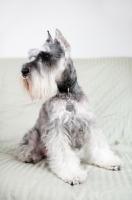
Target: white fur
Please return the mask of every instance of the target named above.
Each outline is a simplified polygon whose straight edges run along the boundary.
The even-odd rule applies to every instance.
[[[73,142],[72,134],[68,134],[64,127],[68,122],[69,127],[78,126],[78,121],[82,121],[84,126],[84,136],[83,136],[85,140],[84,145],[84,161],[91,164],[97,165],[104,168],[117,170],[121,163],[121,159],[113,154],[108,145],[104,135],[102,134],[101,130],[97,127],[95,123],[93,123],[95,119],[91,106],[89,105],[87,101],[83,100],[80,103],[73,101],[72,102],[75,108],[76,112],[74,115],[66,110],[66,100],[58,100],[53,103],[53,113],[52,117],[51,122],[52,126],[48,129],[48,135],[43,132],[41,140],[46,146],[47,152],[49,165],[53,172],[59,177],[66,182],[76,184],[84,182],[86,178],[86,173],[81,168],[79,159],[76,154],[71,147]],[[90,124],[88,126],[88,122],[93,122]],[[57,122],[53,124],[52,122]]]
[[[121,159],[112,152],[107,142],[105,137],[102,132],[98,127],[95,122],[95,116],[91,107],[85,98],[80,101],[70,100],[74,107],[75,112],[70,112],[66,110],[66,99],[54,99],[51,104],[48,100],[44,107],[46,108],[48,113],[50,110],[50,116],[49,121],[39,122],[40,118],[37,122],[35,126],[39,128],[41,127],[40,132],[41,130],[40,147],[42,143],[43,149],[40,151],[43,152],[46,150],[46,154],[50,169],[60,178],[66,182],[70,184],[76,184],[83,183],[87,176],[86,172],[81,168],[80,164],[80,160],[75,151],[76,145],[83,146],[84,150],[84,154],[83,159],[86,163],[92,164],[108,169],[113,170],[117,170],[122,164]],[[41,76],[37,74],[38,72],[34,70],[32,73],[32,77],[29,81],[28,79],[30,95],[32,99],[38,98],[42,98],[46,100],[55,95],[57,91],[55,80],[56,75],[59,71],[63,70],[63,59],[60,63],[60,66],[58,72],[49,71],[49,73],[45,73],[43,69],[41,72]],[[36,162],[42,159],[42,155],[40,155],[33,149],[38,149],[34,147],[36,143],[33,130],[30,134],[29,141],[28,145],[24,145],[23,142],[18,147],[16,155],[20,160],[29,162],[32,158]],[[75,129],[74,133],[71,132]],[[41,110],[40,113],[44,113]],[[31,134],[33,135],[31,140]]]
[[[32,99],[42,99],[46,101],[43,105],[38,119],[35,125],[24,137],[22,141],[17,149],[16,154],[19,160],[29,162],[33,161],[36,162],[42,159],[42,154],[46,155],[49,166],[54,173],[60,178],[66,182],[72,184],[76,184],[83,183],[87,176],[86,172],[81,168],[80,164],[80,160],[76,153],[76,148],[84,147],[84,153],[83,160],[87,163],[93,164],[107,169],[113,170],[117,170],[121,167],[122,163],[121,159],[112,152],[107,142],[105,137],[100,129],[96,124],[95,117],[93,110],[89,104],[78,83],[76,87],[76,94],[72,94],[74,98],[72,99],[76,99],[77,95],[77,91],[79,95],[78,100],[70,100],[74,108],[73,112],[66,111],[67,100],[56,96],[58,88],[57,82],[61,81],[62,77],[62,73],[66,66],[69,67],[68,63],[70,60],[64,60],[70,56],[70,46],[63,36],[60,31],[56,30],[56,38],[60,43],[65,52],[65,58],[60,58],[56,65],[51,68],[46,67],[44,63],[42,66],[42,61],[38,61],[37,65],[39,65],[39,71],[32,67],[31,73],[26,76],[26,78],[21,78],[24,87],[29,94]],[[36,57],[40,51],[47,51],[49,50],[46,42],[43,47],[39,49],[34,49],[29,52],[30,57],[34,56]]]
[[[57,86],[55,81],[59,81],[61,78],[61,73],[64,71],[65,67],[65,59],[63,58],[61,58],[58,64],[57,70],[56,68],[53,68],[53,70],[47,69],[47,72],[44,71],[41,62],[39,62],[40,70],[41,68],[40,73],[41,74],[37,74],[40,72],[37,72],[34,68],[29,78],[28,75],[25,79],[21,74],[20,79],[20,80],[22,83],[23,88],[27,91],[30,96],[32,100],[35,99],[42,99],[45,101],[52,97],[53,96],[55,96],[57,92]]]
[[[76,151],[74,150],[76,143],[80,143],[84,149],[84,153],[83,160],[87,163],[92,164],[108,169],[113,170],[117,170],[122,165],[122,161],[118,156],[114,155],[110,149],[105,137],[102,132],[97,126],[95,122],[95,117],[92,109],[88,102],[84,99],[79,102],[72,100],[72,105],[73,103],[75,109],[75,113],[70,112],[66,110],[66,101],[62,99],[52,101],[52,111],[51,116],[49,123],[43,123],[41,130],[40,147],[42,143],[45,150],[40,151],[43,152],[46,150],[47,160],[52,171],[60,178],[66,182],[70,184],[76,184],[83,183],[87,176],[86,172],[81,168],[80,164],[80,160],[76,153]],[[36,144],[36,132],[33,130],[29,135],[29,141],[28,146],[23,144],[23,141],[18,147],[16,155],[20,160],[29,162],[31,158],[36,162],[42,159],[42,156],[32,150],[34,149],[38,149],[33,146]],[[77,131],[73,135],[72,130],[76,128],[78,131],[80,127],[81,127],[83,131],[83,135]],[[50,103],[49,105],[47,101],[47,106],[49,109]]]
[[[56,38],[60,43],[62,48],[64,49],[65,53],[65,57],[68,58],[70,57],[71,52],[71,48],[69,44],[63,36],[60,31],[56,29],[55,34],[56,32]]]
[[[38,72],[35,70],[31,72],[33,73],[32,74],[31,79],[29,79],[27,80],[29,84],[29,88],[30,94],[31,99],[43,99],[45,101],[52,97],[53,96],[55,96],[57,92],[57,87],[55,81],[55,79],[52,73],[52,71],[49,71],[48,75],[47,73],[46,73],[42,70],[40,71],[41,75],[38,76]]]
[[[44,142],[46,146],[47,153],[49,165],[53,172],[59,177],[66,182],[71,184],[72,183],[74,184],[83,183],[87,176],[86,172],[81,169],[80,165],[80,161],[78,157],[77,157],[75,153],[70,146],[71,146],[71,138],[69,134],[67,132],[64,127],[64,124],[69,123],[69,119],[73,118],[72,117],[72,113],[68,112],[65,108],[67,103],[63,100],[59,100],[53,104],[53,110],[52,110],[54,114],[52,116],[51,123],[56,121],[56,123],[53,123],[49,130],[48,131],[48,135],[43,134],[41,138],[42,143]]]
[[[31,48],[28,52],[29,58],[30,59],[33,57],[37,57],[37,56],[41,51],[45,52],[49,52],[50,50],[49,46],[48,46],[46,42],[44,45],[38,48],[32,49]]]
[[[61,79],[61,75],[65,68],[65,59],[63,58],[61,58],[58,64],[57,70],[56,68],[53,69],[53,73],[56,81],[62,80]]]

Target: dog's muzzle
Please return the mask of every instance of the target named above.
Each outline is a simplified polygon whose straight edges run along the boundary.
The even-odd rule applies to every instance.
[[[29,73],[29,69],[27,68],[23,68],[21,71],[23,77],[26,78],[27,74]]]

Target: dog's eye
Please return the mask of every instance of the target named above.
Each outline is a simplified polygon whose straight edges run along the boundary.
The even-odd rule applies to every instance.
[[[50,55],[49,54],[45,54],[44,57],[45,60],[49,60],[50,59]]]
[[[50,60],[52,56],[52,55],[46,52],[42,52],[38,55],[37,59],[38,57],[38,62],[40,62],[50,61]],[[42,61],[40,61],[40,60],[41,60]]]

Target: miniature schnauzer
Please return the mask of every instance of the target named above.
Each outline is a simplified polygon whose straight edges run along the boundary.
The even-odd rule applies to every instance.
[[[74,67],[73,62],[70,56],[71,49],[69,44],[59,30],[56,30],[55,40],[53,40],[48,30],[48,37],[43,46],[37,49],[31,49],[29,52],[29,58],[34,57],[34,60],[23,65],[21,71],[21,76],[20,78],[24,88],[32,99],[43,99],[44,103],[41,109],[36,123],[31,130],[27,132],[16,150],[16,157],[23,162],[30,162],[37,163],[45,157],[51,170],[61,179],[67,183],[71,184],[71,185],[83,183],[87,176],[86,172],[80,167],[80,160],[76,153],[76,149],[83,148],[84,155],[83,159],[86,163],[96,165],[103,168],[111,170],[121,170],[122,162],[120,158],[112,152],[102,132],[95,123],[95,116],[92,108],[87,100],[87,98],[82,89],[78,84],[76,71]]]

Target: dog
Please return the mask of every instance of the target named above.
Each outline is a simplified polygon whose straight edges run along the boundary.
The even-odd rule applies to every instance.
[[[112,152],[101,130],[97,125],[95,116],[93,110],[88,101],[87,98],[82,89],[79,85],[77,79],[77,74],[71,58],[71,47],[60,31],[56,29],[55,34],[55,39],[53,40],[48,30],[48,37],[44,45],[39,48],[29,50],[29,59],[33,58],[33,60],[27,63],[22,66],[20,79],[24,88],[32,100],[37,99],[43,99],[44,103],[40,111],[39,116],[33,128],[26,133],[16,150],[15,156],[21,161],[29,163],[36,163],[45,158],[47,160],[49,167],[52,171],[55,174],[64,181],[72,185],[83,183],[87,177],[87,173],[80,167],[80,159],[77,155],[76,149],[80,149],[83,148],[83,159],[86,163],[91,164],[110,170],[120,170],[122,166],[122,160]]]

